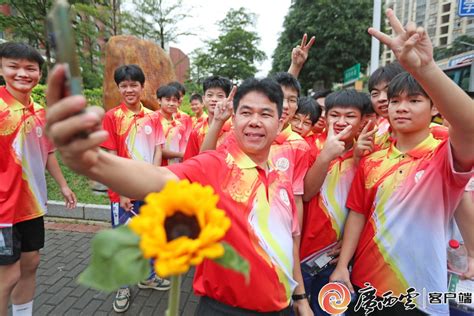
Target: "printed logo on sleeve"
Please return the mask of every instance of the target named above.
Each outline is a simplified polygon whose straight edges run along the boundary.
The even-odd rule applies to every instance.
[[[152,127],[148,125],[146,125],[145,124],[144,131],[146,135],[150,135],[152,132]]]
[[[43,131],[41,127],[39,126],[37,126],[36,129],[36,134],[38,138],[41,138],[42,137]]]
[[[288,170],[289,166],[289,160],[287,158],[283,157],[281,158],[280,158],[276,161],[276,165],[275,163],[277,169],[283,172],[287,170]]]

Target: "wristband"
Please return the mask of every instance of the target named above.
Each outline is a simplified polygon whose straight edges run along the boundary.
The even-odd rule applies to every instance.
[[[296,294],[292,295],[292,299],[295,301],[305,299],[309,298],[307,297],[309,296],[305,293],[301,294]]]

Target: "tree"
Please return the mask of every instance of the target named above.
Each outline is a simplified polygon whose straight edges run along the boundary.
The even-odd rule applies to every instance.
[[[343,77],[343,71],[357,63],[361,63],[361,72],[366,69],[370,56],[370,45],[371,39],[366,30],[372,24],[372,0],[347,1],[343,0],[320,0],[316,1],[306,0],[296,0],[290,8],[284,22],[284,30],[281,34],[276,48],[273,55],[272,72],[285,71],[289,68],[292,48],[299,44],[304,33],[316,36],[316,42],[310,52],[309,57],[299,77],[304,90],[312,88],[315,83],[321,82],[324,87],[331,88],[333,82],[341,82]]]
[[[134,10],[125,11],[123,15],[123,28],[124,32],[141,38],[153,40],[160,43],[161,47],[165,49],[165,44],[172,40],[176,40],[179,36],[195,35],[191,32],[187,31],[180,31],[177,25],[179,21],[183,21],[191,15],[184,13],[190,10],[183,7],[182,0],[173,1],[169,0],[133,0]]]
[[[446,58],[472,50],[474,46],[474,37],[467,35],[462,35],[454,39],[450,47],[436,47],[434,50],[434,56],[435,60],[438,60]]]
[[[48,40],[48,30],[46,17],[51,6],[51,0],[33,0],[27,1],[1,0],[0,4],[7,4],[15,15],[7,16],[0,14],[0,29],[3,31],[8,30],[12,38],[25,40],[33,46],[36,47],[44,47],[48,69],[51,64],[51,51],[50,44]]]
[[[191,73],[192,78],[198,81],[203,78],[212,74],[216,74],[227,77],[232,80],[237,81],[245,79],[249,77],[253,77],[257,71],[255,63],[265,59],[265,53],[256,47],[260,39],[255,31],[250,31],[246,29],[255,26],[255,14],[248,12],[243,8],[229,10],[224,19],[218,23],[221,34],[216,40],[208,41],[205,48],[196,50],[192,57],[193,61],[193,69]]]

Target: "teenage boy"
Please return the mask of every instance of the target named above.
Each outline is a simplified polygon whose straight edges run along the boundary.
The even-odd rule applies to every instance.
[[[174,119],[178,120],[182,125],[184,127],[184,131],[185,139],[184,144],[186,144],[189,138],[191,132],[193,128],[193,122],[191,116],[181,110],[182,103],[184,99],[186,92],[184,85],[176,81],[174,81],[167,84],[177,89],[179,92],[180,97],[179,97],[177,110],[175,114],[174,115]]]
[[[310,296],[310,305],[315,315],[329,315],[322,310],[318,302],[318,295],[322,287],[329,282],[329,277],[335,267],[333,263],[337,261],[342,233],[348,211],[345,204],[357,166],[354,156],[354,140],[358,135],[364,120],[365,105],[370,102],[369,97],[365,94],[352,90],[342,90],[329,94],[326,98],[326,117],[328,136],[323,148],[318,154],[315,162],[308,171],[305,180],[305,192],[303,196],[304,201],[308,201],[305,213],[300,252],[302,262],[302,272],[305,283],[305,288]],[[316,273],[310,268],[315,259],[321,260],[322,256],[330,257],[326,263],[321,266],[321,270]],[[309,260],[310,256],[315,258]]]
[[[297,105],[297,109],[294,116],[290,121],[291,126],[292,130],[304,138],[311,134],[311,131],[313,127],[319,120],[321,113],[321,109],[313,98],[309,97],[302,97],[298,99]]]
[[[306,141],[310,148],[310,162],[312,163],[316,158],[316,156],[319,151],[316,147],[316,135],[312,133],[312,127],[319,122],[319,118],[321,114],[321,109],[313,98],[309,97],[301,97],[298,101],[298,107],[296,112],[290,122],[293,131],[302,137]]]
[[[433,58],[433,48],[427,33],[411,21],[404,27],[389,8],[387,16],[396,37],[391,37],[370,27],[369,33],[391,48],[400,63],[410,74],[400,74],[390,82],[388,93],[388,115],[397,139],[387,148],[374,153],[362,159],[349,194],[347,205],[350,211],[346,222],[341,252],[337,266],[330,279],[345,283],[352,292],[358,288],[366,288],[368,282],[376,291],[376,300],[382,300],[383,293],[396,297],[409,296],[392,306],[374,310],[372,315],[421,315],[425,313],[440,315],[449,314],[447,304],[428,304],[421,293],[447,293],[446,240],[448,223],[468,181],[473,174],[474,156],[474,126],[472,122],[473,102],[436,64]],[[431,135],[429,127],[432,115],[436,112],[434,105],[452,124],[448,140],[437,140]],[[469,264],[474,267],[474,256],[469,252]],[[349,276],[348,263],[354,261],[351,275]],[[471,268],[464,277],[474,277],[474,272]],[[412,307],[409,301],[416,302],[416,309],[407,309]],[[368,312],[365,305],[359,312]],[[410,287],[419,295],[411,292]]]
[[[207,120],[208,116],[206,112],[204,112],[204,107],[203,100],[201,95],[197,93],[191,95],[190,100],[190,105],[192,112],[193,110],[194,115],[192,118],[192,123],[193,129],[199,124],[200,124],[206,120]]]
[[[175,116],[179,103],[180,93],[175,87],[168,85],[160,87],[157,91],[157,98],[161,108],[157,112],[162,125],[165,137],[165,142],[163,146],[163,153],[162,166],[170,165],[181,162],[183,158],[185,147],[186,149],[186,128],[181,121],[175,118]]]
[[[225,77],[217,76],[212,76],[204,79],[203,86],[204,96],[203,101],[208,113],[208,118],[194,128],[190,135],[184,156],[184,160],[191,158],[199,154],[205,137],[214,118],[214,111],[218,102],[223,102],[229,95],[231,91],[232,85],[231,81]],[[223,125],[218,135],[217,145],[221,144],[225,137],[231,129],[231,124],[229,119]]]
[[[202,297],[197,307],[196,315],[249,315],[261,313],[272,313],[276,315],[288,315],[291,293],[295,300],[294,307],[300,315],[312,315],[304,293],[299,265],[298,248],[295,244],[299,231],[291,187],[285,176],[276,169],[268,158],[271,145],[279,130],[283,94],[278,84],[268,79],[259,80],[251,79],[244,82],[235,95],[232,136],[234,140],[225,152],[217,151],[207,151],[180,164],[166,167],[155,167],[135,161],[113,156],[97,149],[97,145],[107,137],[105,131],[97,130],[91,133],[87,139],[78,139],[73,136],[100,122],[100,108],[89,108],[86,114],[77,115],[79,110],[85,107],[85,100],[81,97],[70,97],[60,100],[60,93],[64,84],[64,68],[59,66],[51,74],[49,95],[49,135],[58,147],[68,165],[76,171],[104,183],[118,192],[141,199],[148,193],[160,191],[167,181],[188,180],[211,186],[220,197],[218,207],[225,210],[232,221],[232,225],[224,240],[230,243],[250,264],[250,276],[247,281],[240,274],[221,267],[210,260],[206,260],[196,268],[193,286],[196,294]],[[213,166],[214,173],[208,167]],[[231,176],[222,178],[223,174]]]
[[[164,137],[162,127],[158,118],[153,111],[144,107],[140,101],[140,98],[144,88],[145,76],[142,70],[139,66],[131,64],[118,67],[113,74],[122,100],[121,104],[105,113],[103,123],[103,128],[110,136],[100,145],[111,153],[120,157],[146,162],[152,165],[160,166],[162,156],[161,147],[164,142]],[[116,227],[126,224],[130,218],[139,212],[139,207],[144,204],[142,200],[133,200],[126,196],[119,195],[109,189],[109,195],[111,203],[111,212],[112,226]],[[129,308],[131,295],[129,286],[125,286],[117,291],[113,304],[114,310],[119,313],[124,312]],[[158,290],[168,290],[171,283],[152,274],[148,279],[138,284],[139,288],[150,288]]]
[[[309,167],[310,157],[309,153],[310,147],[302,137],[296,133],[292,131],[291,126],[289,123],[295,114],[297,109],[298,100],[300,93],[301,87],[297,79],[288,73],[281,72],[274,75],[273,79],[279,83],[284,95],[282,122],[282,130],[274,141],[269,155],[277,169],[285,173],[292,182],[293,192],[298,210],[298,216],[301,225],[303,220],[303,201],[302,197],[304,192],[304,178]]]
[[[44,62],[43,58],[37,50],[25,44],[9,42],[0,45],[0,75],[4,78],[6,86],[0,88],[0,257],[0,315],[7,315],[8,304],[11,300],[13,315],[32,315],[36,273],[40,260],[39,249],[44,248],[44,223],[43,218],[47,210],[47,189],[45,175],[46,168],[58,184],[65,199],[67,208],[74,208],[76,204],[76,197],[67,184],[56,159],[53,146],[47,139],[44,129],[46,121],[44,108],[31,98],[32,91],[41,78],[41,68]]]
[[[329,90],[318,90],[313,93],[312,97],[317,103],[317,107],[318,105],[321,109],[321,115],[316,125],[313,126],[312,132],[317,135],[323,135],[321,134],[327,135],[327,133],[325,133],[326,125],[326,117],[325,112],[326,114],[325,101],[326,97],[333,91]]]

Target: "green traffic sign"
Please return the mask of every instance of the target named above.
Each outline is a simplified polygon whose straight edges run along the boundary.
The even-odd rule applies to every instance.
[[[359,79],[360,75],[360,63],[357,64],[349,68],[344,71],[344,84]]]

